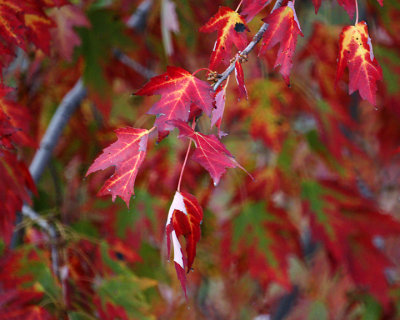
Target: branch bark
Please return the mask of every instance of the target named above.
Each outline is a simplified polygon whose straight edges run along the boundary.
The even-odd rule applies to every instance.
[[[52,269],[55,275],[59,278],[60,276],[60,271],[58,267],[59,265],[59,258],[57,249],[56,244],[57,235],[57,231],[54,225],[50,223],[45,219],[43,218],[31,208],[25,204],[24,204],[22,208],[22,214],[30,219],[35,223],[41,227],[44,231],[48,233],[49,238],[51,239],[50,244],[51,251]]]
[[[71,116],[86,96],[86,90],[81,79],[79,79],[72,89],[65,96],[56,111],[41,141],[40,146],[35,155],[29,168],[32,177],[35,183],[37,183],[42,175],[44,170],[47,166],[53,151],[60,137],[62,132]]]

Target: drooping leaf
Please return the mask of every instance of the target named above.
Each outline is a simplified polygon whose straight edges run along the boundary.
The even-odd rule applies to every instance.
[[[244,75],[242,66],[240,62],[240,61],[237,60],[235,63],[235,75],[239,90],[240,96],[245,98],[248,99],[247,89],[246,89],[244,81]]]
[[[93,163],[88,170],[86,176],[93,172],[106,169],[111,166],[115,166],[115,172],[104,184],[97,194],[100,196],[110,194],[112,195],[112,200],[115,201],[116,196],[120,196],[124,200],[128,207],[131,196],[134,195],[134,184],[139,169],[146,155],[147,143],[149,130],[128,127],[115,130],[118,140],[103,150],[103,152]]]
[[[174,250],[174,262],[178,277],[181,283],[181,284],[186,296],[186,282],[185,267],[187,267],[187,273],[191,270],[196,253],[196,245],[200,238],[200,224],[203,218],[203,212],[196,198],[189,193],[177,191],[170,207],[166,224],[167,245],[168,253],[168,258],[170,254],[170,245],[171,237]],[[183,256],[183,254],[179,239],[182,234],[186,240],[186,256]]]
[[[342,76],[345,68],[347,66],[349,70],[349,94],[351,94],[355,91],[358,90],[362,99],[367,100],[373,105],[376,105],[376,81],[381,80],[382,78],[382,70],[374,55],[371,40],[369,36],[366,22],[363,21],[354,26],[348,26],[344,27],[340,35],[338,64],[336,78],[336,84]]]
[[[7,138],[8,143],[13,142],[20,145],[26,146],[35,147],[35,144],[33,140],[29,135],[29,126],[31,119],[30,115],[26,107],[22,106],[7,98],[7,95],[11,92],[11,88],[4,87],[0,87],[0,140],[6,141]],[[0,142],[1,147],[1,141]]]
[[[14,227],[16,212],[20,210],[23,202],[31,203],[31,202],[28,190],[35,191],[35,187],[28,170],[23,162],[19,161],[15,155],[8,151],[0,149],[0,213],[0,234],[5,243],[8,244],[11,239]]]
[[[350,19],[353,19],[356,8],[355,5],[355,1],[351,0],[337,0],[338,4],[344,8],[348,15],[349,15]]]
[[[343,7],[349,16],[350,19],[353,19],[355,11],[356,11],[356,6],[355,1],[351,0],[337,0],[338,4]],[[382,6],[383,6],[383,0],[377,0],[378,3]],[[312,1],[317,1],[321,2],[321,0],[314,0]],[[316,10],[317,12],[317,9]]]
[[[315,14],[317,14],[321,5],[321,0],[312,0],[315,10]]]
[[[298,19],[297,18],[293,2],[289,1],[287,5],[274,10],[268,17],[263,19],[263,21],[269,24],[267,31],[264,33],[263,38],[262,46],[259,54],[262,55],[277,44],[280,43],[280,45],[274,67],[280,66],[280,72],[288,86],[290,82],[289,77],[293,63],[292,59],[295,51],[298,35],[303,36]]]
[[[243,0],[242,4],[241,15],[246,18],[244,19],[247,23],[251,21],[261,10],[269,4],[271,0]]]
[[[218,129],[218,135],[220,139],[224,134],[220,129],[222,119],[225,107],[226,93],[226,89],[227,83],[225,86],[221,87],[218,88],[215,97],[216,108],[212,110],[211,125],[212,128],[215,125]]]
[[[220,7],[218,11],[205,25],[200,28],[200,31],[209,33],[218,31],[218,37],[214,46],[210,61],[209,68],[213,70],[217,68],[222,63],[228,65],[232,47],[234,44],[238,50],[243,50],[247,43],[247,37],[245,32],[248,28],[245,21],[238,13],[227,7]]]
[[[192,159],[200,164],[208,171],[214,182],[215,187],[219,182],[221,177],[225,172],[227,168],[234,168],[240,166],[223,144],[213,135],[205,135],[195,131],[183,121],[177,120],[168,121],[169,123],[179,129],[180,133],[179,137],[186,137],[192,140],[196,144],[196,149],[192,157]]]
[[[173,120],[178,120],[187,121],[188,119],[191,105],[194,104],[199,107],[210,117],[213,106],[213,98],[210,85],[207,83],[195,77],[190,73],[183,69],[178,67],[167,67],[167,72],[161,75],[154,77],[137,92],[136,95],[161,95],[161,99],[156,103],[152,107],[147,113],[157,115],[155,123],[160,134],[173,130],[173,126],[166,121]]]
[[[355,1],[351,0],[337,0],[337,3],[342,7],[343,7],[349,16],[350,19],[353,19],[355,11],[356,11]],[[312,0],[315,8],[315,13],[317,14],[321,5],[321,1],[323,0]],[[380,5],[383,6],[383,0],[377,0]]]

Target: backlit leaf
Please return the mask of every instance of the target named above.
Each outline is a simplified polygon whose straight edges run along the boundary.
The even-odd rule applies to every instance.
[[[168,123],[176,127],[181,131],[179,137],[186,137],[192,140],[196,144],[196,149],[192,157],[192,159],[200,164],[208,171],[212,178],[215,186],[219,183],[221,177],[225,172],[227,168],[234,168],[240,166],[223,144],[213,135],[205,135],[195,131],[185,123],[183,121],[173,120]]]
[[[271,0],[243,0],[242,5],[241,16],[245,17],[245,21],[248,22],[252,20],[261,10],[269,4]]]
[[[248,31],[245,20],[236,12],[226,7],[220,7],[218,11],[205,25],[200,28],[200,31],[209,33],[218,31],[218,37],[215,43],[210,62],[209,68],[213,70],[217,68],[221,63],[228,64],[232,46],[235,45],[238,50],[243,50],[247,44],[247,37],[245,33],[246,29]]]
[[[172,241],[174,252],[174,262],[178,277],[181,283],[181,284],[186,296],[186,282],[185,267],[187,267],[187,272],[190,272],[196,253],[196,245],[200,238],[200,224],[203,218],[203,212],[196,198],[189,193],[177,191],[169,210],[166,226],[168,258],[170,254],[170,242],[172,237]],[[182,234],[185,238],[186,242],[186,256],[183,256],[183,254],[179,239]]]
[[[86,176],[93,172],[106,169],[111,166],[115,166],[115,172],[105,183],[98,193],[99,196],[110,194],[112,195],[112,200],[115,201],[116,196],[120,196],[124,200],[128,207],[131,196],[134,195],[134,184],[139,169],[146,155],[147,143],[149,130],[128,127],[115,130],[118,140],[103,150],[103,152],[93,163],[88,170]]]
[[[381,80],[382,78],[382,70],[374,55],[371,40],[369,36],[366,22],[362,21],[355,26],[348,26],[344,27],[340,35],[338,64],[336,78],[336,84],[341,77],[346,66],[349,68],[349,94],[351,94],[355,91],[358,90],[362,99],[367,100],[372,104],[376,106],[376,81]]]
[[[155,123],[158,129],[159,133],[163,133],[173,130],[173,126],[166,121],[173,120],[177,120],[188,121],[191,105],[194,104],[199,107],[210,117],[213,106],[213,98],[210,85],[207,83],[195,77],[190,73],[183,69],[178,67],[167,67],[167,72],[161,75],[154,77],[137,92],[136,95],[161,95],[161,99],[156,103],[152,107],[147,113],[157,115]]]
[[[290,82],[289,79],[290,71],[293,64],[293,57],[297,42],[298,35],[303,36],[298,19],[297,18],[293,2],[289,1],[287,5],[274,10],[268,17],[263,19],[263,21],[269,24],[268,28],[263,36],[262,46],[259,54],[262,55],[277,44],[280,43],[277,58],[275,62],[275,67],[280,66],[280,72],[288,86]]]
[[[240,61],[237,60],[235,63],[235,75],[239,90],[240,96],[245,98],[248,99],[247,89],[246,89],[244,81],[244,75],[242,66],[240,62]]]

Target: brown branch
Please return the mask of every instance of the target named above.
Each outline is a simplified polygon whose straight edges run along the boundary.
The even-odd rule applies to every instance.
[[[261,39],[266,31],[269,25],[270,24],[264,23],[260,28],[246,48],[237,55],[236,56],[228,67],[221,75],[218,80],[213,86],[213,91],[216,91],[220,85],[224,82],[233,71],[235,68],[235,64],[239,56],[244,56],[250,53]],[[282,5],[283,0],[277,0],[272,10],[271,9],[271,13]]]

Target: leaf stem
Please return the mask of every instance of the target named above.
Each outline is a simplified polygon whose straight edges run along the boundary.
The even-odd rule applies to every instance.
[[[246,55],[252,51],[256,45],[261,39],[263,35],[266,31],[269,25],[265,22],[260,28],[246,48],[241,52],[239,53],[242,55]],[[221,76],[218,81],[214,84],[212,90],[216,91],[218,88],[227,78],[233,71],[235,69],[235,65],[237,58],[238,60],[238,56],[237,54],[235,59],[221,75]],[[277,0],[272,10],[271,9],[271,13],[278,8],[281,7],[283,0]]]
[[[197,74],[197,73],[201,71],[206,71],[211,72],[213,71],[208,68],[201,68],[197,70],[193,73],[193,76]]]
[[[236,9],[235,8],[235,12],[238,12],[239,9],[243,1],[244,0],[241,0]]]
[[[177,191],[180,192],[180,188],[183,176],[183,173],[187,162],[191,147],[192,140],[189,140],[189,142],[186,153],[184,161],[182,166],[178,183],[177,187]],[[192,125],[192,129],[194,129],[196,123],[194,119],[193,121]]]
[[[356,25],[358,24],[359,16],[358,2],[359,1],[355,0],[356,13],[356,17],[355,24]]]
[[[148,134],[149,134],[157,128],[154,126],[148,130]]]

